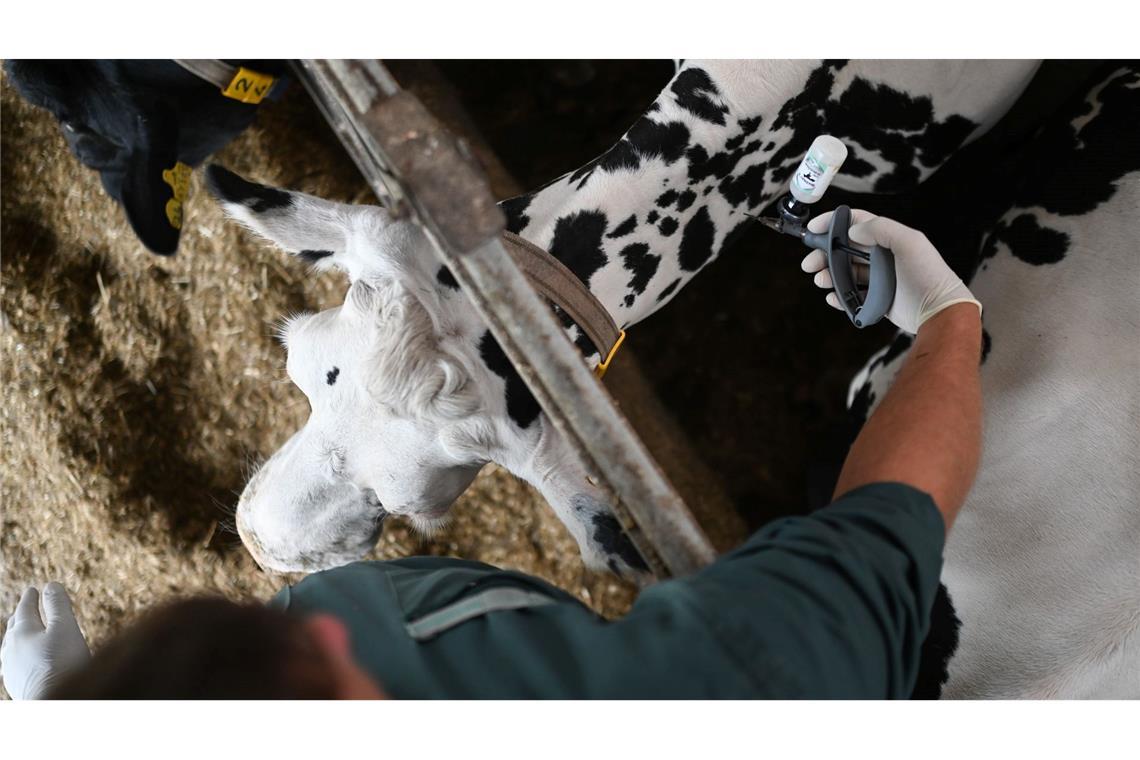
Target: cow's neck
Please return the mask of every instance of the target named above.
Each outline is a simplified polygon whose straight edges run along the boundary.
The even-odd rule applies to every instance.
[[[667,301],[718,254],[727,239],[779,193],[797,156],[784,157],[787,136],[772,128],[787,100],[766,95],[753,68],[744,72],[727,62],[681,69],[649,109],[614,147],[591,163],[537,191],[502,203],[511,230],[552,252],[582,280],[623,328],[644,319]],[[791,74],[806,79],[813,65],[806,62]],[[790,76],[786,63],[781,76]]]

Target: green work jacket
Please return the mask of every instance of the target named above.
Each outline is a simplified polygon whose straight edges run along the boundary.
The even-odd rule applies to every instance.
[[[912,690],[940,574],[944,521],[928,495],[903,484],[885,483],[860,487],[813,514],[776,520],[712,564],[691,576],[663,581],[643,590],[627,616],[608,622],[568,594],[539,579],[476,562],[434,557],[357,563],[312,575],[280,592],[270,604],[296,615],[330,613],[348,625],[355,657],[392,698],[903,698]]]

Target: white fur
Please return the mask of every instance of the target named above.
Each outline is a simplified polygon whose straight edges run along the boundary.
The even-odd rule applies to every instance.
[[[977,481],[947,540],[943,578],[962,623],[959,648],[951,660],[944,696],[963,698],[1140,698],[1140,323],[1140,263],[1137,258],[1137,219],[1140,214],[1140,171],[1119,179],[1113,197],[1085,216],[1055,216],[1039,208],[1014,208],[1003,220],[1025,213],[1070,237],[1069,251],[1059,263],[1035,266],[1013,257],[1004,244],[974,277],[970,287],[985,306],[984,322],[994,345],[981,371],[985,416],[983,455]],[[870,375],[876,400],[880,400],[906,354]],[[868,378],[865,370],[852,382],[852,394]]]

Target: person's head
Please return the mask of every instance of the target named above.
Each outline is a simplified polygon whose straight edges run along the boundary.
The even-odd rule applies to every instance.
[[[302,619],[256,604],[238,604],[219,598],[201,597],[170,603],[148,613],[139,621],[97,651],[88,665],[59,682],[47,695],[52,699],[300,699],[379,698],[384,694],[354,660],[346,627],[331,615],[317,615]]]

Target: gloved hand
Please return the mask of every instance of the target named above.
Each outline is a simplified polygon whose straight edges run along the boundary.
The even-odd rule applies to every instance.
[[[925,321],[949,306],[965,302],[973,303],[981,310],[981,305],[922,233],[886,217],[880,217],[863,210],[852,210],[852,224],[849,230],[850,241],[864,246],[877,245],[890,249],[894,254],[896,274],[896,291],[892,305],[885,317],[904,331],[915,334]],[[808,254],[801,264],[803,271],[815,274],[814,283],[821,288],[832,290],[826,298],[828,304],[839,310],[844,310],[834,290],[824,251],[817,249]],[[827,212],[811,220],[807,226],[810,232],[824,232],[828,227],[834,212]],[[867,283],[866,265],[855,261],[854,266],[856,283]]]
[[[90,658],[89,649],[76,621],[68,594],[60,583],[52,582],[45,586],[43,592],[44,614],[42,620],[38,606],[39,594],[36,588],[30,587],[24,592],[13,615],[9,618],[3,642],[0,646],[0,676],[6,689],[13,699],[39,699],[64,675],[84,665]]]

